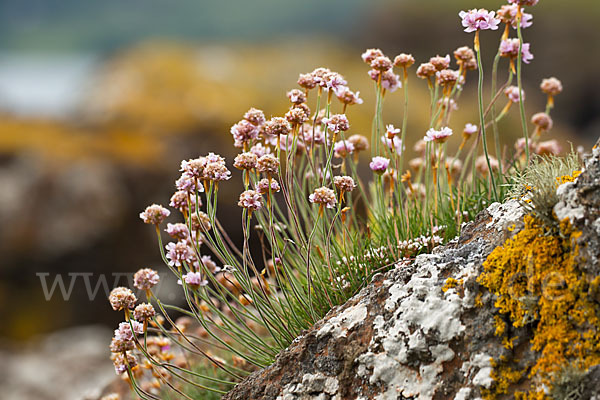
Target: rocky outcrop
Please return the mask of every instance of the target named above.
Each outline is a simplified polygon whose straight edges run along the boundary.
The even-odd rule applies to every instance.
[[[388,273],[376,275],[368,286],[344,305],[336,308],[281,353],[273,365],[250,376],[223,398],[228,400],[375,399],[478,399],[493,387],[497,387],[494,360],[518,359],[521,364],[533,361],[540,355],[531,349],[532,329],[530,325],[514,329],[514,340],[508,347],[496,333],[494,295],[479,284],[477,279],[483,271],[483,263],[493,250],[523,228],[524,211],[515,199],[502,204],[494,203],[474,221],[463,227],[460,238],[436,250],[431,254],[418,256],[414,261],[401,263]],[[554,210],[559,219],[569,218],[573,227],[583,233],[577,239],[579,263],[593,276],[599,276],[600,237],[600,147],[596,146],[591,157],[586,162],[586,169],[575,182],[562,185],[558,189],[559,201]],[[599,365],[577,375],[576,379],[565,379],[564,394],[577,399],[589,399],[600,395],[598,384],[600,372]],[[525,375],[517,382],[523,387],[530,385],[530,378]]]

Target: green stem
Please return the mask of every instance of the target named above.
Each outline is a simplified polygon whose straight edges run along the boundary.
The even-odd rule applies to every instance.
[[[487,146],[486,134],[485,125],[484,115],[483,96],[483,68],[481,58],[481,51],[480,46],[476,46],[476,50],[478,67],[479,76],[478,83],[478,100],[480,119],[480,124],[482,139],[482,143],[485,156],[489,171],[489,174],[494,198],[496,202],[498,199],[494,176],[489,157]],[[477,31],[477,35],[480,33]]]

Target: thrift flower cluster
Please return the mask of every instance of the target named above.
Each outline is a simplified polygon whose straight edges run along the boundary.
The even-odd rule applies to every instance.
[[[207,363],[219,379],[205,379],[196,387],[223,392],[255,369],[266,366],[303,331],[324,316],[334,305],[343,303],[369,281],[374,274],[386,268],[403,268],[410,259],[456,237],[462,225],[493,201],[500,200],[512,173],[528,166],[531,154],[559,154],[559,143],[541,138],[553,127],[551,114],[555,97],[564,90],[558,78],[543,79],[540,88],[547,97],[547,108],[527,118],[520,68],[534,60],[529,43],[509,37],[512,30],[530,27],[534,18],[522,9],[538,1],[510,1],[495,11],[473,9],[459,13],[462,30],[475,36],[473,47],[467,45],[424,59],[410,76],[409,71],[417,61],[409,52],[390,57],[379,48],[368,49],[360,55],[375,89],[375,113],[371,132],[359,132],[350,122],[348,108],[362,105],[363,100],[342,75],[323,66],[299,75],[296,86],[283,92],[290,108],[274,116],[252,106],[229,130],[237,154],[232,161],[214,153],[183,161],[168,205],[177,213],[154,203],[139,215],[143,222],[155,226],[164,266],[176,278],[183,305],[169,306],[156,296],[155,289],[160,280],[157,272],[147,267],[136,272],[133,283],[148,302],[138,304],[138,297],[128,288],[115,288],[108,299],[113,309],[124,313],[125,321],[120,324],[110,345],[117,374],[123,375],[141,398],[163,398],[165,391],[184,399],[185,384],[199,380],[198,363]],[[480,36],[493,34],[504,23],[495,64],[499,76],[488,104],[482,93],[484,70],[479,43]],[[220,221],[219,197],[220,185],[234,186],[236,173],[242,180],[235,197],[240,210],[241,240],[230,234]],[[429,111],[429,120],[419,129],[408,123],[409,80],[416,77],[431,96],[422,108]],[[478,112],[473,112],[471,122],[454,120],[462,94],[474,75],[478,74]],[[499,123],[517,108],[524,126],[523,137],[513,144],[506,144]],[[384,113],[384,98],[401,95],[404,106],[400,112]],[[176,311],[184,316],[174,321],[171,315]],[[529,136],[528,123],[536,129]],[[493,107],[505,101],[505,108]],[[485,135],[495,131],[493,140]],[[163,244],[163,236],[172,240]]]

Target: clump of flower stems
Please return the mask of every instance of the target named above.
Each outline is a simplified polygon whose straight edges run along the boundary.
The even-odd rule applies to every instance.
[[[559,149],[538,139],[552,126],[549,113],[562,87],[557,79],[545,80],[541,89],[548,94],[548,106],[542,116],[534,116],[535,136],[528,135],[521,78],[521,60],[531,61],[530,45],[525,46],[520,28],[531,25],[531,15],[523,12],[521,2],[513,1],[495,13],[480,9],[460,13],[465,29],[474,33],[474,50],[466,45],[455,50],[456,69],[451,69],[451,56],[435,56],[415,69],[417,77],[426,81],[430,92],[430,118],[414,148],[419,157],[407,160],[406,153],[410,71],[415,61],[411,54],[400,54],[392,60],[379,49],[370,49],[361,54],[377,96],[370,140],[353,131],[345,112],[363,103],[358,92],[352,92],[343,76],[324,67],[299,76],[298,87],[286,93],[291,105],[285,115],[266,118],[263,111],[252,108],[231,129],[234,145],[240,151],[231,164],[213,152],[181,163],[181,173],[169,205],[176,213],[154,204],[141,214],[143,221],[155,227],[163,262],[177,278],[185,298],[185,306],[168,305],[152,293],[158,278],[152,270],[142,269],[136,277],[136,288],[143,291],[147,302],[138,310],[137,297],[125,287],[110,295],[114,310],[125,310],[125,319],[111,346],[117,372],[125,377],[141,399],[164,398],[167,391],[190,399],[191,387],[221,393],[255,369],[265,367],[302,332],[366,285],[374,274],[396,266],[457,236],[462,225],[491,202],[503,200],[509,177],[529,164],[530,152],[557,153]],[[218,189],[232,177],[231,165],[240,172],[243,184],[238,203],[241,209],[242,243],[234,243],[218,219]],[[451,153],[447,144],[455,140],[452,116],[467,80],[478,73],[478,124],[467,123],[456,143],[458,151]],[[505,24],[492,70],[490,101],[484,99],[480,31],[497,29]],[[519,104],[524,130],[514,152],[501,149],[498,122],[508,115],[513,104]],[[397,92],[404,98],[402,109],[391,111],[402,127],[385,122],[383,101]],[[173,241],[163,244],[163,222],[173,214],[177,220],[164,229]],[[505,57],[507,81],[498,88],[497,81]],[[492,128],[495,152],[488,150],[487,130]],[[250,248],[251,237],[261,243],[259,250]],[[499,113],[496,108],[505,96],[509,100]],[[513,29],[519,37],[507,42]],[[370,149],[370,159],[365,161],[364,153]],[[519,85],[511,86],[515,74]]]

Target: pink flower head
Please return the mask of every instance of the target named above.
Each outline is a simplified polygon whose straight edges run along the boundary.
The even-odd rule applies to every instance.
[[[312,74],[315,74],[315,80],[321,88],[326,91],[332,90],[335,93],[341,92],[346,89],[347,81],[338,73],[323,69],[318,69]]]
[[[473,32],[480,30],[497,30],[500,20],[495,17],[495,12],[493,11],[491,12],[484,9],[473,9],[468,11],[462,11],[458,14],[462,19],[462,24],[465,29],[464,31],[468,33]]]
[[[343,114],[336,114],[328,118],[323,118],[322,122],[326,125],[328,130],[330,130],[335,133],[339,133],[341,131],[345,131],[349,129],[349,123],[347,117]]]
[[[270,148],[266,147],[261,143],[257,143],[250,148],[250,152],[254,154],[259,158],[269,153],[270,153]]]
[[[518,58],[519,46],[520,42],[519,39],[513,38],[514,39],[509,38],[502,41],[500,45],[500,50],[501,56],[509,58]],[[530,51],[530,43],[523,43],[521,50],[522,59],[524,63],[529,63],[534,57]]]
[[[234,139],[234,145],[237,147],[242,147],[243,144],[249,142],[254,139],[258,138],[259,132],[257,126],[247,120],[243,119],[231,127],[230,131]]]
[[[196,287],[205,286],[208,284],[208,281],[202,279],[202,274],[199,272],[189,272],[181,277],[183,278],[183,279],[186,284],[192,287]],[[182,281],[178,280],[177,284],[182,285]]]
[[[313,203],[326,206],[328,208],[334,208],[337,201],[335,193],[333,190],[326,187],[321,187],[316,189],[315,189],[313,193],[309,196],[309,201]]]
[[[353,153],[354,151],[354,145],[350,142],[347,140],[343,140],[336,142],[334,145],[334,156],[338,158],[343,158]]]
[[[186,172],[185,171],[175,183],[177,190],[182,192],[189,193],[195,193],[196,191],[203,192],[204,190],[203,186],[198,183],[198,178],[193,177],[193,176]],[[196,196],[191,196],[194,197]]]
[[[379,156],[375,156],[370,163],[369,166],[372,171],[380,175],[384,173],[388,167],[389,166],[390,160],[387,158]]]
[[[165,231],[170,236],[175,239],[184,240],[188,238],[189,236],[189,231],[187,226],[183,223],[178,223],[174,224],[168,223],[166,228]]]
[[[371,48],[373,49],[367,49],[361,56],[361,57],[365,63],[370,64],[371,64],[374,59],[378,57],[384,56],[383,52],[379,49]]]
[[[182,266],[184,262],[188,263],[193,260],[193,254],[191,250],[188,246],[186,242],[182,241],[178,241],[177,243],[169,243],[165,246],[167,251],[166,257],[169,259],[169,266]]]
[[[359,90],[355,93],[348,89],[349,88],[345,88],[343,89],[345,90],[336,92],[336,95],[341,102],[347,105],[362,104],[363,100],[359,97]]]
[[[238,206],[254,211],[258,210],[262,208],[262,199],[261,195],[258,191],[252,190],[246,190],[240,194],[239,199]]]
[[[511,102],[515,103],[519,103],[520,101],[519,90],[517,86],[510,86],[506,88],[504,92],[505,94]],[[521,92],[521,96],[524,101],[525,99],[525,93],[522,89]]]
[[[392,140],[389,137],[383,136],[381,138],[382,143],[387,146],[390,150],[395,151],[399,156],[403,151],[403,144],[401,139],[397,136],[393,136]]]
[[[120,341],[128,341],[133,340],[134,336],[133,333],[140,335],[144,334],[143,324],[135,320],[131,320],[131,325],[127,322],[121,322],[118,328],[114,332],[114,338]],[[133,326],[133,330],[132,332],[131,326]]]
[[[517,29],[517,21],[518,5],[514,4],[508,5],[502,5],[500,9],[497,11],[497,15],[504,24],[510,24],[513,28]],[[532,14],[522,12],[521,21],[521,28],[527,28],[533,25],[533,21],[532,23],[533,18]]]
[[[429,142],[433,141],[437,143],[442,143],[446,141],[453,133],[452,129],[443,126],[440,130],[430,129],[426,132],[426,134],[423,139],[425,142]]]
[[[467,138],[474,134],[478,132],[478,126],[474,124],[470,123],[467,123],[464,128],[463,131],[463,136],[467,137]]]
[[[156,271],[149,268],[145,268],[137,271],[134,275],[134,287],[141,290],[148,290],[152,289],[156,285],[157,285],[160,279],[159,275]]]
[[[540,155],[558,155],[561,153],[562,149],[557,140],[553,139],[548,141],[540,142],[535,150],[536,153]]]
[[[399,75],[395,74],[390,70],[383,72],[382,79],[382,85],[384,89],[390,92],[393,92],[402,87],[402,84]]]
[[[305,125],[303,135],[304,143],[308,145],[318,145],[323,144],[327,141],[329,144],[329,135],[321,129],[319,125],[313,127]]]
[[[508,0],[509,3],[523,6],[534,6],[540,1],[538,0]]]
[[[140,218],[142,219],[144,223],[149,224],[159,225],[161,223],[170,215],[170,211],[160,205],[154,204],[147,207],[144,211],[139,214]]]
[[[392,137],[395,136],[401,132],[401,129],[399,128],[394,128],[396,127],[392,124],[388,124],[387,126],[386,124],[386,132],[388,137]]]

